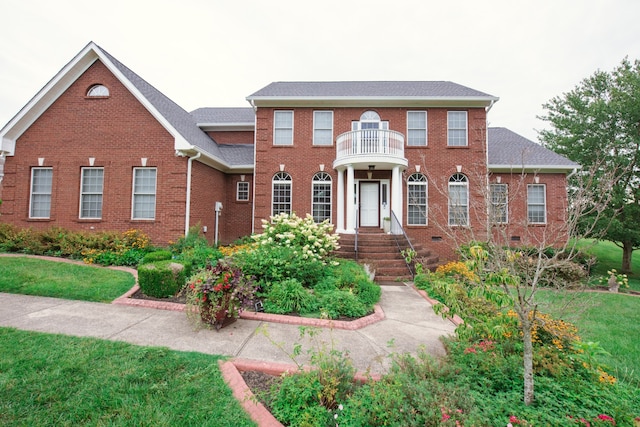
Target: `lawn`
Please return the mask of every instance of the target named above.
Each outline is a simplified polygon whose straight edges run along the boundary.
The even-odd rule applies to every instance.
[[[217,363],[219,357],[204,354],[172,351],[165,348],[142,347],[123,343],[22,331],[0,327],[0,426],[69,426],[84,425],[163,426],[189,425],[198,426],[255,426],[234,398],[221,376]]]
[[[129,273],[105,268],[49,261],[25,257],[0,257],[0,292],[42,296],[99,302],[110,302],[122,295],[134,286],[136,279]]]
[[[597,241],[586,239],[579,243],[578,247],[585,248],[586,252],[596,256],[598,261],[593,270],[593,275],[599,275],[606,276],[608,270],[615,269],[619,272],[621,271],[622,257],[622,249],[611,242],[605,241]],[[636,250],[632,257],[632,274],[628,274],[630,289],[640,291],[640,254]]]

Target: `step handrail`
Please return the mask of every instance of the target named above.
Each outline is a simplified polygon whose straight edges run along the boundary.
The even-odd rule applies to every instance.
[[[399,252],[402,254],[402,250],[400,244],[400,239],[403,239],[406,243],[409,249],[415,254],[415,250],[412,244],[400,222],[395,214],[392,209],[391,214],[391,220],[390,231],[393,236],[397,246]],[[403,258],[407,267],[411,273],[413,279],[415,277],[415,270],[413,267],[413,263],[407,262],[407,257],[403,256]]]
[[[355,212],[355,235],[354,244],[355,260],[357,263],[358,259],[358,241],[359,225],[359,221],[358,208],[356,205]]]

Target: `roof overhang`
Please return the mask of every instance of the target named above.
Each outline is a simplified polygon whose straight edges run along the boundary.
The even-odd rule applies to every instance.
[[[157,110],[121,72],[95,43],[90,42],[68,63],[0,130],[0,151],[4,151],[8,155],[13,156],[15,152],[15,145],[18,138],[57,100],[95,61],[100,60],[174,138],[176,150],[188,149],[191,145],[186,140]]]
[[[251,122],[223,123],[197,123],[197,126],[205,132],[210,131],[253,131],[255,127],[255,123],[253,121]]]
[[[530,173],[562,173],[567,174],[582,168],[580,165],[505,165],[488,164],[488,171],[491,173],[521,173],[525,172]]]
[[[186,157],[193,157],[200,153],[200,156],[195,159],[197,161],[225,173],[253,173],[254,169],[254,164],[240,165],[232,165],[220,159],[219,157],[212,154],[201,148],[193,146],[190,146],[185,149],[176,149],[175,156]]]
[[[488,108],[500,98],[489,96],[467,97],[417,97],[413,96],[395,97],[364,96],[360,97],[329,96],[325,97],[311,96],[250,96],[246,98],[254,107],[299,107],[304,106],[319,107],[430,107],[473,108]]]

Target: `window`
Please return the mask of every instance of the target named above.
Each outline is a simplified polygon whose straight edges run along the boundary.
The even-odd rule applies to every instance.
[[[465,175],[458,173],[451,176],[448,187],[449,191],[449,200],[448,204],[449,210],[449,226],[464,226],[468,225],[468,206],[469,202],[468,187],[468,181]]]
[[[331,177],[328,173],[320,172],[313,175],[312,188],[312,215],[316,223],[319,223],[325,220],[331,220]]]
[[[249,201],[249,183],[247,182],[242,181],[237,183],[236,201]]]
[[[468,146],[467,137],[467,111],[448,111],[448,146]]]
[[[527,186],[527,201],[528,221],[532,224],[546,224],[546,189],[544,184],[531,184]]]
[[[427,111],[407,111],[407,144],[410,146],[427,146]]]
[[[283,213],[291,214],[292,190],[292,180],[290,175],[285,172],[280,172],[273,176],[272,187],[272,215],[274,216]]]
[[[313,145],[332,145],[333,141],[333,111],[314,111],[314,124]]]
[[[410,175],[407,181],[407,225],[427,225],[427,180],[425,175],[419,173],[415,173]]]
[[[52,182],[53,168],[33,168],[31,176],[30,212],[30,218],[50,218],[52,187]]]
[[[108,97],[110,94],[108,88],[105,86],[100,84],[96,84],[89,89],[87,93],[87,97]]]
[[[132,219],[155,219],[156,191],[156,178],[157,172],[156,168],[134,168],[133,198]]]
[[[293,145],[293,111],[274,111],[274,145]]]
[[[82,168],[81,175],[80,213],[80,218],[102,218],[103,189],[104,168]]]
[[[508,189],[507,184],[490,184],[490,221],[494,224],[503,224],[508,222]]]

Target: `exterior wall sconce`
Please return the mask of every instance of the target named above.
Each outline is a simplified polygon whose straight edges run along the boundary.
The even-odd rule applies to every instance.
[[[496,181],[498,184],[501,183],[501,176],[497,176],[499,177],[496,177]]]
[[[373,172],[375,168],[375,165],[368,165],[368,170],[367,175],[369,180],[373,179],[372,178]]]

